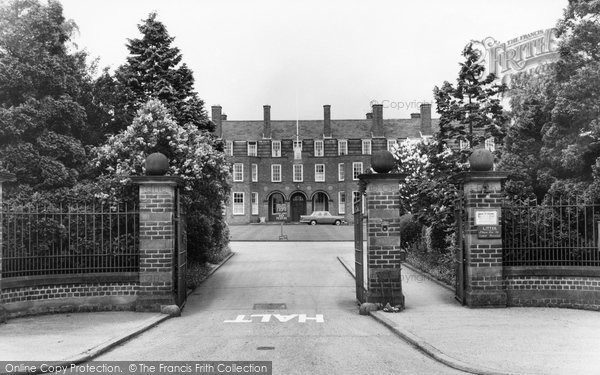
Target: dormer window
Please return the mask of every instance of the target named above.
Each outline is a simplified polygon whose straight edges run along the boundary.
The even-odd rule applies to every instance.
[[[371,140],[369,139],[363,139],[362,142],[362,154],[365,155],[370,155],[371,153],[372,148],[371,147]]]
[[[324,155],[324,144],[323,140],[315,140],[314,143],[314,156],[317,157],[323,157]]]
[[[348,147],[347,140],[340,140],[342,139],[338,140],[338,155],[347,155],[348,153]]]
[[[248,156],[257,156],[257,142],[255,141],[249,141],[247,146],[247,150]]]
[[[272,150],[272,157],[281,157],[281,141],[279,140],[274,140],[271,142]]]

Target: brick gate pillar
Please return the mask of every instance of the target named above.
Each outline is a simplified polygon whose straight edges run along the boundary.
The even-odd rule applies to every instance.
[[[465,218],[463,222],[464,228],[463,234],[464,252],[463,256],[464,302],[468,307],[507,307],[507,296],[503,284],[502,246],[501,231],[501,209],[503,197],[502,181],[507,177],[507,173],[488,171],[472,171],[459,174],[463,182],[464,206]]]
[[[365,302],[391,303],[404,306],[404,296],[402,292],[401,277],[401,263],[406,259],[405,252],[401,250],[400,233],[400,206],[399,183],[404,180],[405,175],[381,173],[379,174],[364,174],[359,176],[360,181],[366,184],[366,190],[364,210],[367,217],[367,233],[366,266],[363,272],[366,284]]]
[[[11,174],[0,172],[0,324],[6,320],[6,314],[5,310],[3,306],[2,289],[2,265],[3,233],[3,220],[2,216],[3,210],[3,191],[2,186],[5,181],[15,181],[15,176]]]
[[[181,181],[179,177],[169,176],[137,176],[131,178],[139,187],[139,233],[140,239],[139,248],[139,283],[138,298],[136,304],[136,311],[160,311],[162,305],[173,305],[177,303],[174,292],[174,266],[173,262],[175,253],[175,223],[174,218],[176,207],[176,201],[177,187]]]

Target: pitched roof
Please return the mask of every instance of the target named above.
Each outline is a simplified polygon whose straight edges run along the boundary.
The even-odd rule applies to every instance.
[[[222,123],[222,139],[237,140],[254,140],[262,138],[264,120],[245,121],[225,120]],[[332,138],[348,139],[371,138],[372,119],[339,120],[331,119]],[[421,118],[413,118],[409,119],[383,119],[385,138],[399,139],[420,137]],[[296,137],[296,120],[271,120],[272,139],[291,139]],[[317,139],[323,137],[323,120],[298,120],[299,137],[303,139]],[[432,130],[437,132],[439,119],[432,119]]]

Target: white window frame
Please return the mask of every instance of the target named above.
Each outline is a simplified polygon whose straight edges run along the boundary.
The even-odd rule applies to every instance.
[[[365,155],[371,155],[372,153],[372,144],[370,139],[363,139],[362,142],[362,154]]]
[[[226,140],[225,146],[225,150],[224,151],[226,156],[233,156],[233,148],[234,144],[233,141],[229,140]]]
[[[398,143],[396,139],[388,139],[387,142],[387,149],[388,151],[392,151],[393,148],[397,146]]]
[[[325,182],[326,179],[325,174],[325,164],[315,164],[315,182]],[[319,167],[322,167],[322,172],[319,172],[317,171]]]
[[[258,142],[254,141],[248,141],[247,144],[247,155],[250,156],[257,156],[258,144]]]
[[[470,148],[470,142],[467,140],[462,139],[460,140],[459,141],[459,149],[462,150]]]
[[[322,140],[314,140],[314,156],[317,157],[323,157],[324,155],[324,141]]]
[[[282,180],[282,171],[281,164],[272,164],[271,167],[271,182],[281,182]],[[275,178],[276,176],[275,172],[276,168],[278,171],[278,179]]]
[[[345,139],[338,139],[338,155],[348,155],[348,141]],[[342,149],[344,149],[344,152],[342,152]],[[343,144],[343,148],[342,146]]]
[[[281,141],[279,140],[272,140],[271,143],[272,153],[272,157],[281,157]]]
[[[293,143],[294,159],[297,160],[301,160],[302,156],[302,140],[294,140]]]
[[[235,215],[244,215],[245,213],[245,196],[244,192],[233,192],[232,195],[232,214]],[[236,202],[236,194],[239,198],[241,195],[241,204],[240,202]]]
[[[233,166],[233,181],[236,182],[243,182],[244,180],[244,165],[241,163],[234,163]],[[239,167],[239,170],[237,171],[236,172],[236,167]],[[239,178],[236,178],[236,175],[239,175]]]
[[[491,137],[485,140],[485,149],[490,150],[488,151],[494,152],[495,150],[495,141],[493,137]]]
[[[338,181],[344,181],[345,179],[345,174],[344,163],[338,163]]]
[[[358,180],[358,175],[362,174],[364,171],[362,162],[353,162],[352,165],[353,180]],[[360,173],[357,174],[357,166],[360,166]]]
[[[303,182],[303,164],[293,164],[293,182]],[[297,176],[297,170],[299,167],[299,179]]]
[[[258,215],[259,213],[258,193],[259,192],[251,192],[251,214],[254,215]]]
[[[339,191],[338,194],[338,214],[343,215],[341,214],[345,214],[346,210],[345,211],[346,202],[346,198],[345,191]]]
[[[251,181],[253,182],[257,182],[258,180],[258,164],[253,163],[251,167]]]

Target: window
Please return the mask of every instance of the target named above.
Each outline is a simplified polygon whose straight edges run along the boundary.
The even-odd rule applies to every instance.
[[[347,140],[338,140],[338,155],[347,155],[348,153]]]
[[[324,182],[325,180],[325,165],[323,164],[315,164],[315,181],[318,182]]]
[[[233,166],[233,181],[236,182],[243,182],[243,164],[239,163],[235,163]]]
[[[225,144],[225,155],[228,156],[233,156],[233,141],[227,140]]]
[[[462,139],[460,140],[459,141],[459,146],[460,150],[466,149],[470,148],[470,144],[468,140],[464,140]]]
[[[247,148],[248,156],[257,156],[257,142],[255,141],[251,142],[248,142]]]
[[[388,139],[387,142],[387,149],[388,151],[392,151],[397,145],[397,140],[393,139]]]
[[[345,214],[345,208],[346,200],[345,193],[344,191],[340,191],[339,193],[338,191],[338,213],[341,214]]]
[[[303,180],[303,165],[301,164],[294,164],[293,167],[293,182],[302,182]]]
[[[244,215],[244,193],[242,192],[234,192],[233,195],[233,215]]]
[[[252,182],[257,182],[258,180],[258,165],[256,164],[252,164],[251,174],[251,178]]]
[[[339,163],[338,166],[338,181],[343,181],[345,180],[345,176],[344,163]]]
[[[294,158],[295,160],[299,160],[301,159],[302,149],[302,141],[298,140],[294,141],[293,142]]]
[[[274,182],[281,182],[281,165],[279,164],[272,164],[271,167],[271,181]]]
[[[323,140],[315,140],[314,143],[314,156],[316,157],[320,157],[324,156],[324,144]]]
[[[257,215],[259,214],[258,197],[258,193],[256,192],[252,192],[251,195],[251,205],[252,215]]]
[[[273,140],[271,144],[272,148],[272,157],[281,157],[281,141],[279,140]]]
[[[363,173],[363,163],[361,162],[354,162],[353,165],[353,180],[358,180],[358,176]]]
[[[494,138],[489,138],[485,140],[485,149],[486,149],[492,152],[495,151],[495,143]]]
[[[363,139],[362,142],[362,154],[366,155],[370,155],[371,153],[371,140],[369,139]]]

